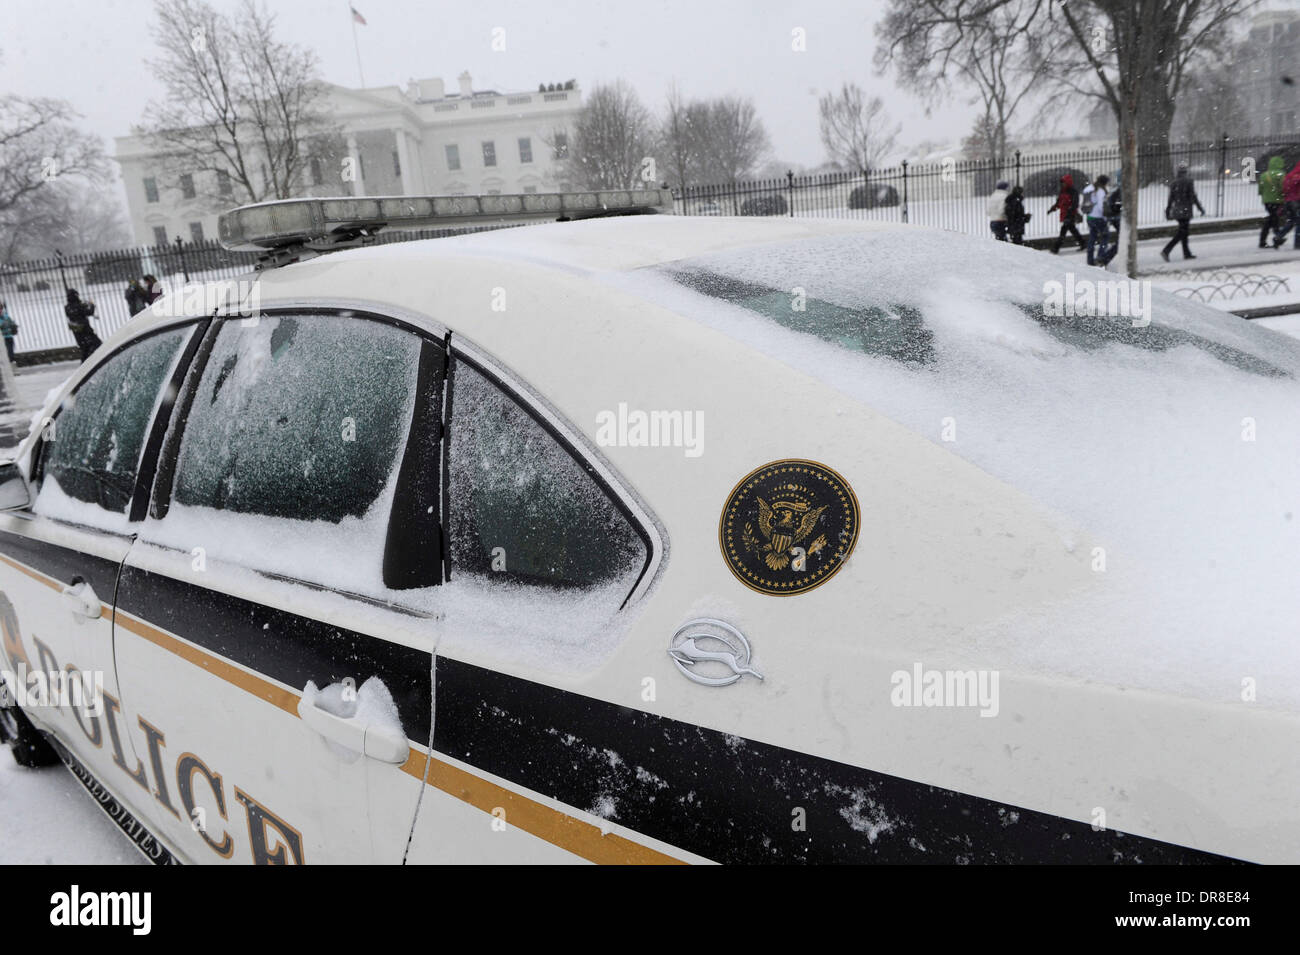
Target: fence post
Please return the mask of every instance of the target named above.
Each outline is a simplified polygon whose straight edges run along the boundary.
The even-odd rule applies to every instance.
[[[1226,154],[1228,139],[1227,133],[1221,133],[1219,163],[1216,172],[1217,187],[1216,192],[1216,217],[1222,217],[1224,209],[1224,200],[1226,161]]]
[[[1021,185],[1021,149],[1016,149],[1014,154],[1015,156],[1015,184],[1017,187]]]
[[[903,187],[902,206],[901,210],[902,216],[902,222],[908,223],[908,160],[902,160],[902,181]]]
[[[64,257],[62,251],[57,249],[55,250],[62,283],[65,293],[69,288],[64,271]]]
[[[175,240],[183,275],[186,283],[188,284],[190,280],[185,257],[182,237],[178,235]]]
[[[789,213],[790,217],[794,217],[793,182],[794,175],[792,170],[788,170],[786,174],[788,183],[789,207]]]

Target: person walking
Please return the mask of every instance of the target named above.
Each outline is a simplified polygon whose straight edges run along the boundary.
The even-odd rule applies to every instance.
[[[1006,201],[1009,195],[1010,187],[1008,181],[998,181],[988,200],[986,209],[993,235],[999,241],[1007,241],[1008,227],[1006,215]]]
[[[1086,252],[1088,265],[1104,264],[1109,261],[1108,248],[1109,226],[1105,218],[1104,210],[1108,194],[1107,186],[1110,178],[1105,175],[1100,175],[1082,192],[1080,208],[1085,216],[1089,231]]]
[[[1110,191],[1106,199],[1103,211],[1108,227],[1114,229],[1114,234],[1109,253],[1101,263],[1105,268],[1118,253],[1122,212],[1122,192],[1120,175],[1117,173],[1115,185]]]
[[[1196,194],[1194,184],[1189,175],[1186,164],[1180,164],[1170,188],[1166,209],[1166,218],[1176,220],[1178,225],[1170,240],[1161,252],[1162,259],[1166,262],[1170,261],[1169,254],[1175,246],[1181,243],[1184,259],[1195,259],[1189,248],[1188,240],[1193,206],[1205,216],[1205,211]]]
[[[1077,224],[1082,218],[1078,211],[1078,190],[1074,187],[1072,175],[1068,172],[1060,177],[1060,188],[1056,202],[1046,212],[1058,211],[1061,225],[1058,237],[1051,248],[1052,254],[1059,254],[1061,246],[1067,234],[1072,234],[1077,242],[1080,250],[1086,249],[1086,243],[1077,228]]]
[[[69,288],[67,292],[67,302],[65,306],[65,314],[68,326],[81,352],[81,360],[85,361],[102,343],[90,325],[90,318],[94,315],[95,307],[93,301],[83,301],[75,289]]]
[[[163,291],[158,282],[157,278],[151,274],[146,274],[143,278],[142,290],[144,294],[145,307],[149,306],[162,297]]]
[[[146,294],[142,288],[139,279],[131,278],[128,283],[124,296],[127,302],[129,315],[134,316],[146,307]]]
[[[1283,182],[1283,192],[1284,208],[1279,214],[1279,218],[1285,216],[1285,225],[1277,232],[1274,242],[1274,249],[1284,246],[1287,233],[1294,230],[1294,249],[1300,250],[1300,161],[1295,166],[1286,176]]]
[[[0,333],[3,337],[6,350],[11,364],[15,361],[15,347],[14,342],[19,326],[8,313],[6,303],[0,301]]]
[[[1025,227],[1032,215],[1024,211],[1024,188],[1020,185],[1016,185],[1010,192],[1004,203],[1004,214],[1006,222],[1006,229],[1011,243],[1023,246]]]
[[[1267,170],[1258,177],[1257,188],[1266,213],[1261,228],[1258,247],[1262,249],[1268,249],[1268,235],[1271,230],[1276,238],[1274,248],[1279,247],[1282,228],[1281,213],[1284,207],[1284,184],[1285,172],[1283,156],[1278,155],[1270,158]]]

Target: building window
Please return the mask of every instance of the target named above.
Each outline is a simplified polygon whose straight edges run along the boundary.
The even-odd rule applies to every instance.
[[[502,190],[498,189],[488,189],[487,192],[488,195],[500,195]]]
[[[204,236],[203,227],[201,222],[190,222],[189,227],[192,242],[196,244],[201,244],[204,240]]]
[[[167,245],[167,236],[165,227],[159,226],[153,227],[154,244],[158,246],[163,246]]]
[[[567,132],[563,131],[555,132],[554,143],[554,159],[562,159],[567,157],[568,147]]]
[[[228,196],[232,195],[233,191],[230,177],[228,172],[224,170],[218,170],[217,175],[218,191],[221,196]]]
[[[400,182],[401,175],[402,175],[399,152],[393,149],[392,156],[394,175]]]
[[[447,144],[445,148],[447,163],[448,170],[458,170],[461,168],[459,152],[457,144]]]
[[[143,181],[146,199],[147,203],[157,203],[159,200],[159,196],[156,177],[146,177]]]
[[[496,167],[496,162],[495,145],[493,141],[484,141],[482,144],[483,162],[485,167]]]
[[[525,164],[533,162],[533,156],[530,137],[520,137],[518,140],[520,162]]]
[[[319,186],[323,184],[323,172],[321,162],[319,158],[312,158],[310,161],[310,173],[312,185]]]
[[[523,192],[526,194],[533,194],[537,192],[537,187],[532,185],[523,187]]]
[[[188,199],[194,199],[196,194],[194,184],[194,179],[192,174],[183,174],[180,178],[180,182],[183,198]]]

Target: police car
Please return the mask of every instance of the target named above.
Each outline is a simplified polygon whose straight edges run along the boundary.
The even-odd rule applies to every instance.
[[[222,218],[223,242],[265,254],[256,276],[165,298],[113,336],[54,397],[0,480],[0,627],[10,684],[3,724],[21,762],[62,759],[151,860],[194,863],[471,862],[1300,862],[1299,765],[1300,343],[1231,317],[1022,249],[911,226],[804,220],[605,214],[671,210],[671,195],[649,192],[541,196],[304,200],[244,207]],[[565,220],[449,238],[374,245],[381,229],[533,219]]]

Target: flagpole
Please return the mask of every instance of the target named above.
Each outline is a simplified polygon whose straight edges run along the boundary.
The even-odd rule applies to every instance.
[[[349,0],[349,19],[351,24],[354,40],[354,50],[356,57],[361,88],[365,88],[364,76],[359,49],[359,45],[356,28],[356,18]]]

